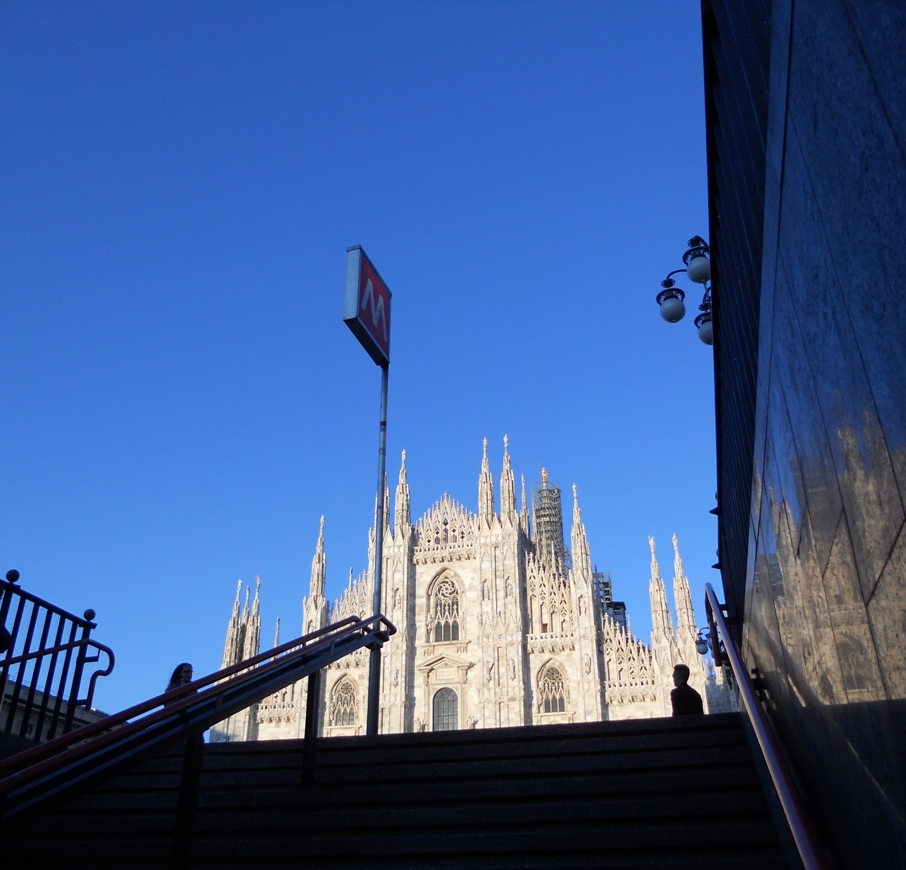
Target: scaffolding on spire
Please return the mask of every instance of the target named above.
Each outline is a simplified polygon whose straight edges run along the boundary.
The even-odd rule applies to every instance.
[[[564,540],[561,498],[561,490],[559,484],[549,479],[546,469],[541,468],[541,479],[532,486],[532,507],[535,550],[540,562],[554,561],[550,567],[565,571],[571,567],[571,557]]]

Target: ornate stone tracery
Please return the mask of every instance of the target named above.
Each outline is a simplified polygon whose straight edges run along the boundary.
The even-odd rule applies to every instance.
[[[556,663],[552,663],[545,666],[540,674],[537,697],[539,710],[545,713],[557,713],[566,711],[567,691],[564,669]]]
[[[353,726],[358,724],[358,695],[354,683],[349,678],[342,678],[333,686],[329,710],[329,724],[335,726]]]
[[[335,622],[350,616],[368,616],[372,614],[373,583],[367,572],[362,572],[354,581],[350,570],[348,586],[330,609],[329,622]]]
[[[445,492],[440,500],[433,505],[418,521],[415,527],[415,545],[416,555],[424,556],[440,550],[471,550],[474,546],[477,517]]]
[[[531,623],[530,633],[534,635],[554,635],[568,637],[574,632],[574,618],[570,584],[568,578],[557,567],[531,553],[526,556],[526,567]]]
[[[429,603],[427,609],[428,617],[426,629],[428,642],[436,643],[460,640],[460,587],[451,572],[444,572],[434,582],[429,593]]]

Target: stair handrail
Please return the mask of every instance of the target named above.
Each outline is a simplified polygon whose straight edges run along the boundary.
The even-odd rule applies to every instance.
[[[397,631],[396,626],[381,614],[366,618],[352,616],[138,704],[115,714],[0,761],[0,807],[6,811],[10,794],[106,750],[113,750],[134,738],[134,746],[127,749],[130,762],[138,763],[143,746],[153,740],[154,750],[162,750],[201,733],[212,725],[306,675],[293,669],[305,657],[317,654],[316,665],[320,668],[366,645],[383,643]],[[199,716],[193,709],[208,706],[213,698],[216,702],[212,710]],[[115,758],[105,775],[115,775],[120,766],[114,768]],[[228,704],[222,704],[227,692],[234,697]],[[237,690],[244,690],[239,707]],[[91,782],[97,781],[101,776],[92,773]],[[167,720],[173,720],[168,730]]]
[[[107,733],[117,726],[163,705],[172,711],[179,700],[189,696],[196,697],[199,689],[207,685],[221,682],[238,673],[249,669],[263,661],[280,656],[297,649],[302,649],[313,640],[332,632],[359,622],[359,617],[351,616],[341,621],[285,643],[280,646],[193,681],[185,685],[153,697],[81,728],[50,740],[0,761],[0,783],[9,772],[58,754],[73,744],[82,742],[99,734]]]
[[[739,696],[747,712],[760,749],[805,870],[830,870],[814,826],[797,790],[794,779],[766,713],[758,698],[754,685],[729,630],[724,612],[725,605],[721,605],[711,584],[705,583],[705,606],[715,666],[720,667],[726,657],[736,678]],[[721,644],[716,628],[720,631]]]

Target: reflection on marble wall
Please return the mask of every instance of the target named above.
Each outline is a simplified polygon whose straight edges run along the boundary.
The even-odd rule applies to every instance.
[[[773,713],[842,865],[853,868],[906,866],[906,438],[906,86],[895,59],[906,56],[906,5],[875,0],[853,4],[839,0],[779,0],[773,4],[770,87],[754,473],[743,653],[766,680]]]

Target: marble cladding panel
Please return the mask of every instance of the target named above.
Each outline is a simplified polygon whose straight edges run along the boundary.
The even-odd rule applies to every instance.
[[[906,316],[899,287],[886,279],[902,282],[903,245],[890,242],[906,238],[906,211],[903,192],[906,188],[906,120],[903,110],[906,77],[902,70],[902,58],[906,53],[906,4],[871,0],[849,3],[810,0],[797,5],[797,24],[794,28],[788,123],[808,167],[808,181],[814,192],[813,206],[821,226],[820,241],[836,274],[839,293],[829,298],[833,308],[846,311],[859,341],[859,359],[848,360],[864,369],[901,491],[906,491],[906,411],[899,374],[906,370]],[[888,56],[881,47],[896,51]]]
[[[823,581],[830,619],[847,702],[884,700],[885,695],[878,665],[878,658],[868,621],[867,612],[861,597],[851,538],[845,518],[841,518],[834,546],[823,575]]]
[[[894,134],[900,143],[906,143],[906,78],[903,74],[903,58],[906,54],[906,4],[894,2],[861,2],[848,4],[846,10],[855,33],[855,38],[865,55],[866,62],[879,93],[879,100]]]
[[[867,608],[868,620],[878,655],[880,671],[887,697],[892,701],[906,701],[906,526],[901,532],[890,558],[883,571]],[[900,741],[906,745],[906,738]]]
[[[803,491],[799,498],[804,501],[819,562],[823,569],[828,559],[843,506],[835,468],[811,371],[803,368],[802,361],[794,358],[780,361],[773,367],[778,384],[769,393],[775,406],[779,400],[783,403],[783,413],[789,419],[789,431],[793,444],[787,456],[788,463],[798,462],[799,478]],[[781,268],[781,286],[776,289],[777,299],[786,314],[775,322],[775,339],[781,347],[805,345],[796,317],[788,315],[792,308],[792,301],[785,287],[786,272]],[[775,416],[775,430],[782,421],[782,416]]]
[[[808,582],[807,578],[821,576],[826,562],[821,564],[813,538],[811,526],[807,517],[803,527],[802,539],[796,557],[791,563],[798,572],[806,615],[797,628],[808,633],[812,639],[809,659],[804,663],[803,675],[808,687],[800,687],[801,694],[814,695],[814,706],[820,709],[822,705],[846,703],[843,676],[838,657],[824,584]]]
[[[906,78],[902,74],[902,57],[906,56],[906,4],[868,0],[855,4],[838,0],[776,0],[773,6],[770,110],[756,430],[744,640],[747,662],[764,678],[770,707],[810,798],[820,807],[821,825],[843,868],[906,866],[906,398],[906,199]]]
[[[845,292],[843,280],[838,280],[810,182],[811,168],[792,136],[787,145],[787,168],[784,184],[784,212],[781,241],[782,287],[775,288],[775,294],[789,293],[785,300],[777,299],[778,308],[785,307],[786,316],[797,320],[802,341],[801,348],[791,348],[793,354],[774,354],[801,377],[809,377],[818,400],[818,414],[812,407],[797,416],[814,426],[823,425],[845,511],[854,533],[853,540],[865,601],[869,597],[905,517],[900,494],[862,358],[861,347],[845,308],[838,302]],[[778,319],[775,311],[775,335],[780,341],[784,336],[777,333]],[[823,530],[815,524],[816,535]],[[866,343],[874,337],[865,335]]]
[[[759,545],[755,555],[751,589],[747,590],[746,611],[746,645],[750,654],[750,663],[757,667],[759,676],[766,682],[769,707],[785,709],[789,702],[789,687],[787,681],[787,669],[780,630],[774,605],[775,593],[783,589],[777,559],[769,504],[761,509],[761,522],[758,537]],[[767,503],[771,501],[766,487],[763,498]]]

